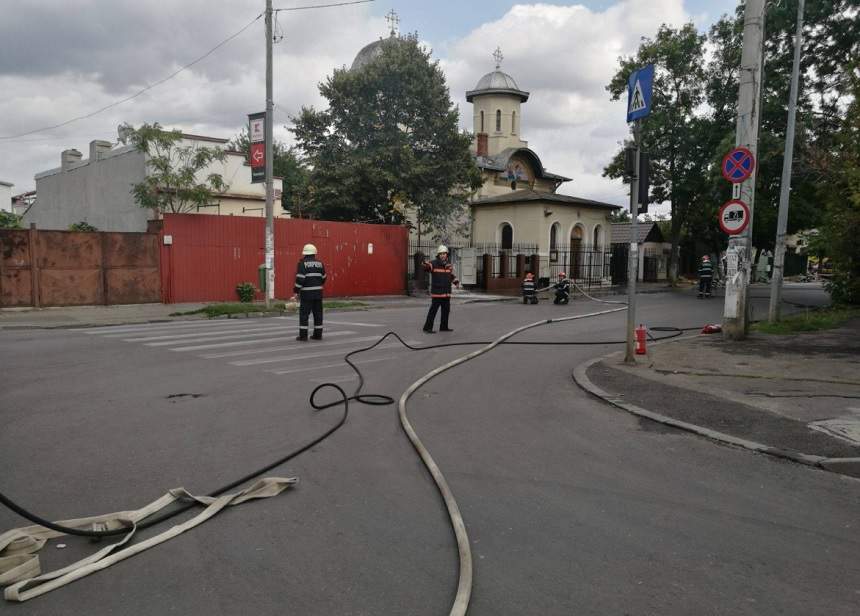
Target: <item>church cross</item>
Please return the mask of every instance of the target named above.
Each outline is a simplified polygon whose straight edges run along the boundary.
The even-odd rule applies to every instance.
[[[498,70],[502,61],[504,57],[500,48],[501,47],[497,47],[495,51],[494,51],[492,55],[496,62],[496,69]]]
[[[392,8],[386,16],[386,20],[389,24],[391,37],[396,34],[396,29],[400,22],[399,18],[395,11]]]

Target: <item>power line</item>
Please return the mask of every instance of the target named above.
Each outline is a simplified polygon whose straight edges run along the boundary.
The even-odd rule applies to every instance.
[[[55,125],[40,128],[17,134],[4,136],[0,136],[0,140],[4,140],[16,139],[21,137],[62,127],[72,123],[83,119],[87,119],[135,98],[152,89],[164,83],[203,60],[220,48],[232,40],[240,35],[264,15],[261,13],[252,20],[236,32],[220,42],[204,54],[191,62],[181,67],[177,70],[166,77],[141,89],[135,93],[129,96],[111,103],[99,109],[87,114],[73,118]]]
[[[273,9],[273,12],[306,10],[313,9],[338,7],[350,5],[364,4],[365,3],[373,2],[376,0],[355,0],[353,1],[343,2],[327,4],[302,6],[277,9]]]

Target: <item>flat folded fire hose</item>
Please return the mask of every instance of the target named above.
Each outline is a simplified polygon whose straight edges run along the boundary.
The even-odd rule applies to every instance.
[[[41,595],[137,554],[168,540],[208,520],[226,507],[240,504],[249,500],[275,496],[296,484],[297,478],[268,477],[259,480],[239,492],[213,497],[192,495],[183,488],[172,489],[160,498],[140,509],[57,522],[61,525],[76,528],[89,527],[98,530],[128,528],[128,533],[119,541],[107,546],[87,557],[55,571],[41,574],[38,552],[49,539],[64,536],[64,533],[36,525],[18,528],[0,534],[0,586],[11,585],[4,589],[5,600],[22,602]],[[192,518],[142,542],[120,549],[131,540],[137,528],[137,524],[168,506],[179,501],[185,502],[194,501],[206,507]]]

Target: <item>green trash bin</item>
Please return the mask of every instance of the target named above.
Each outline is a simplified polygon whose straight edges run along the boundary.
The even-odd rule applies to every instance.
[[[261,292],[266,292],[267,273],[267,269],[265,264],[260,264],[258,267],[258,286]]]

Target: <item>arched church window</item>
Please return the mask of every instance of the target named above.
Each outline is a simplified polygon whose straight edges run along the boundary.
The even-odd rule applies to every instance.
[[[484,116],[484,112],[482,109],[480,112],[480,131],[482,134],[485,130]]]
[[[512,112],[512,134],[516,134],[516,111]]]
[[[501,226],[501,250],[511,250],[513,245],[513,230],[511,225],[507,223],[503,223]]]
[[[593,250],[599,251],[601,247],[601,226],[597,225],[594,230],[593,246]]]
[[[496,132],[501,132],[501,111],[497,109],[496,114],[496,129],[495,127]]]
[[[559,223],[554,223],[550,230],[550,250],[552,251],[557,250],[558,242],[558,236],[560,228]]]

